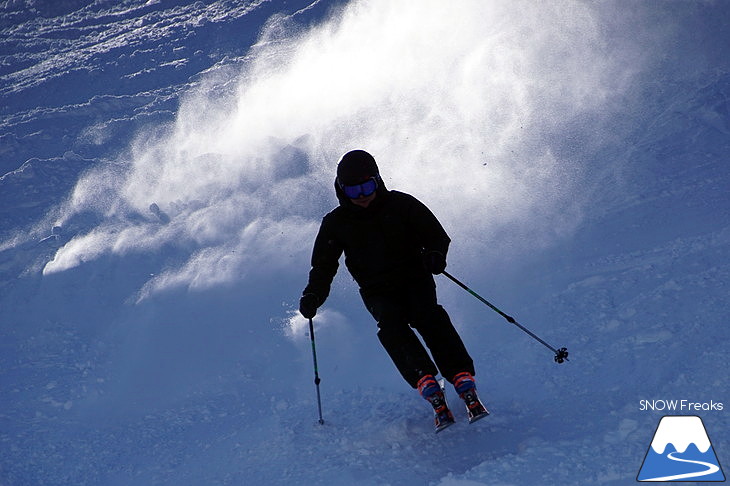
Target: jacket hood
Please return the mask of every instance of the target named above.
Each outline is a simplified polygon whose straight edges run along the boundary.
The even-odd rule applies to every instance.
[[[379,170],[376,162],[372,155],[365,151],[360,149],[350,151],[343,156],[339,162],[337,168],[337,176],[340,182],[344,184],[356,184],[368,178],[379,174]]]

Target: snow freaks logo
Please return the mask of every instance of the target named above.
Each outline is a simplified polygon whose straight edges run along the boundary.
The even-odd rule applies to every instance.
[[[637,477],[637,481],[641,482],[686,481],[719,482],[725,481],[725,477],[717,458],[702,420],[699,416],[672,416],[666,415],[660,420]]]

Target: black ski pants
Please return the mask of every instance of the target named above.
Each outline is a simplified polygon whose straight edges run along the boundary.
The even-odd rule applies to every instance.
[[[421,377],[427,374],[435,375],[440,371],[442,376],[450,383],[456,374],[466,371],[475,375],[473,362],[444,308],[437,303],[435,284],[432,278],[428,278],[402,285],[397,288],[375,291],[361,291],[361,295],[368,310],[377,322],[379,339],[404,379],[414,388]],[[419,333],[432,355],[432,359],[415,333],[414,329]]]

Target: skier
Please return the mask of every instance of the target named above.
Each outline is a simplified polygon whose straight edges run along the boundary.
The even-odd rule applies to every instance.
[[[437,432],[455,421],[446,403],[443,390],[435,378],[438,372],[453,385],[466,404],[470,422],[489,414],[476,396],[473,362],[446,311],[438,304],[433,276],[444,272],[450,239],[437,219],[427,207],[411,195],[387,189],[380,175],[375,159],[364,150],[354,150],[344,155],[337,166],[337,176],[334,184],[339,206],[324,217],[314,244],[308,283],[300,300],[300,313],[310,320],[329,295],[331,283],[338,269],[340,256],[345,253],[345,265],[359,286],[364,304],[377,322],[378,338],[404,379],[433,405]],[[413,330],[420,334],[431,353],[432,359]]]

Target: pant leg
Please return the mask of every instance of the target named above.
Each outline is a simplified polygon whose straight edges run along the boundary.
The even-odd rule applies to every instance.
[[[385,292],[372,295],[363,295],[363,300],[368,310],[378,323],[378,338],[398,370],[406,381],[414,388],[421,377],[427,374],[437,375],[438,370],[420,341],[409,324],[407,301],[400,292]]]
[[[436,291],[433,285],[412,285],[408,301],[410,323],[419,333],[428,347],[441,374],[447,381],[452,382],[454,376],[458,373],[466,371],[474,375],[475,371],[473,361],[457,331],[454,327],[446,310],[437,303]]]

